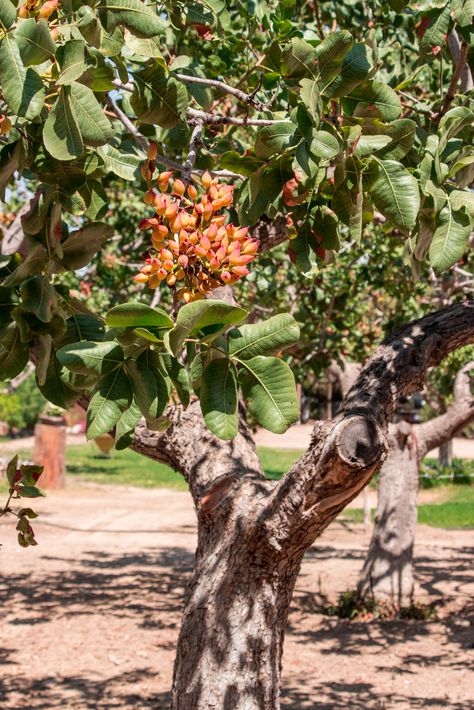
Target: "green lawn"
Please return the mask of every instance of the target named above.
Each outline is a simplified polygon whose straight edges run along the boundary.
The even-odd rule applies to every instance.
[[[93,442],[88,444],[68,447],[67,454],[67,466],[68,474],[89,481],[119,485],[130,485],[147,488],[163,487],[186,490],[186,484],[183,478],[167,466],[153,461],[130,450],[112,452],[110,456],[104,456]],[[474,528],[474,486],[450,484],[440,487],[442,500],[439,504],[419,505],[418,519],[420,523],[443,528]],[[302,452],[295,450],[276,450],[268,448],[259,448],[258,452],[266,475],[269,479],[277,479],[288,470]],[[344,519],[360,522],[363,518],[362,509],[348,509],[341,514]],[[6,486],[0,482],[0,492],[6,492]],[[21,452],[20,457],[28,457],[31,452]]]
[[[474,528],[474,486],[453,484],[437,487],[442,499],[441,503],[434,504],[424,504],[418,506],[418,523],[440,528]],[[344,519],[356,522],[363,522],[363,509],[347,509],[341,514]]]
[[[68,447],[67,454],[67,470],[69,475],[79,476],[87,480],[102,483],[111,483],[121,485],[132,485],[142,487],[169,487],[182,490],[188,488],[182,476],[163,464],[151,460],[130,450],[113,451],[109,457],[101,454],[95,444],[90,444]],[[261,448],[259,452],[266,475],[272,479],[278,479],[300,455],[300,451],[279,451],[276,457],[274,450]]]

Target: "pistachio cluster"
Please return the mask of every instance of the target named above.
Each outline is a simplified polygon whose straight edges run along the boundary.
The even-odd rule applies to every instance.
[[[38,0],[27,0],[24,4],[19,7],[18,12],[18,16],[23,19],[26,19],[30,17],[34,17],[37,19],[48,19],[58,8],[59,4],[59,0],[47,0],[44,2],[38,2]]]
[[[164,282],[175,290],[177,297],[187,303],[202,298],[210,291],[227,284],[232,284],[249,273],[247,266],[255,257],[259,246],[258,240],[248,237],[248,228],[239,228],[227,222],[228,216],[221,214],[222,210],[231,206],[233,202],[233,186],[221,183],[205,171],[200,180],[201,191],[192,182],[187,186],[178,178],[172,178],[173,172],[161,172],[154,183],[155,166],[153,159],[156,155],[156,148],[151,146],[146,163],[142,167],[142,174],[148,183],[149,188],[144,197],[145,203],[154,206],[155,216],[141,220],[140,229],[152,229],[151,237],[152,247],[145,254],[145,264],[134,278],[135,282],[147,284],[152,290]]]

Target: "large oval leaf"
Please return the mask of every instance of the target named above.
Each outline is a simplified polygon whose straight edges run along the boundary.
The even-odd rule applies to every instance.
[[[238,418],[237,379],[235,367],[227,358],[221,358],[210,362],[204,371],[201,379],[200,400],[202,413],[207,427],[220,439],[229,440],[236,436],[238,429]]]
[[[28,120],[34,119],[42,110],[45,99],[45,90],[41,79],[34,69],[25,67],[21,58],[20,51],[14,36],[10,33],[5,33],[0,42],[0,78],[2,94],[6,102],[13,113]]]
[[[83,341],[66,345],[61,348],[57,351],[57,357],[61,364],[74,373],[89,375],[102,376],[109,373],[118,367],[123,363],[123,352],[120,346],[112,341],[96,342]]]
[[[416,178],[412,175],[398,162],[389,160],[376,160],[379,167],[379,174],[369,191],[376,208],[396,226],[405,231],[410,230],[415,224],[420,206],[420,198],[418,184]]]
[[[438,223],[432,239],[429,251],[429,260],[433,267],[438,271],[446,270],[462,257],[467,247],[471,226],[469,216],[463,212],[453,210],[449,202],[438,215]]]
[[[138,0],[101,0],[98,8],[101,19],[108,32],[112,32],[117,26],[124,26],[131,32],[139,37],[154,37],[163,32],[166,26],[163,20],[149,7],[145,3]]]
[[[168,403],[169,397],[169,393],[167,385],[160,368],[160,365],[157,353],[145,352],[135,361],[128,361],[127,366],[132,382],[135,399],[139,408],[143,415],[148,421],[152,422],[160,417]]]
[[[258,356],[246,361],[241,361],[246,370],[242,377],[242,390],[250,411],[260,424],[270,431],[280,434],[285,432],[289,426],[297,421],[299,416],[295,383],[292,371],[285,362],[277,358]]]
[[[243,325],[228,332],[228,352],[230,357],[236,357],[240,359],[250,359],[259,355],[273,355],[295,343],[299,340],[300,332],[298,324],[290,314],[278,314],[261,323]]]
[[[56,50],[56,46],[51,36],[48,24],[43,18],[37,21],[33,18],[30,18],[21,23],[16,32],[16,38],[22,60],[25,66],[40,64],[49,59],[53,58]]]
[[[29,351],[28,344],[21,341],[21,334],[19,329],[15,323],[11,323],[6,329],[0,347],[0,380],[10,380],[21,372],[26,367],[29,357]]]
[[[50,112],[45,122],[43,130],[43,140],[46,150],[56,159],[62,161],[70,160],[80,156],[84,151],[84,145],[80,131],[70,103],[70,88],[66,85],[62,89],[59,97]]]
[[[121,368],[113,372],[109,373],[101,382],[97,391],[91,399],[87,412],[87,438],[92,439],[109,432],[118,422],[122,414],[130,405],[132,398],[132,389],[129,380]]]
[[[72,82],[70,86],[70,102],[71,108],[74,113],[79,130],[83,141],[85,145],[94,146],[102,145],[108,142],[114,135],[112,127],[104,113],[92,90],[86,86],[76,82]]]
[[[175,327],[168,333],[165,343],[172,354],[176,355],[186,339],[198,334],[202,337],[215,336],[229,325],[235,325],[243,321],[248,313],[243,309],[219,300],[207,299],[186,304],[179,310]]]
[[[156,327],[169,328],[173,327],[173,321],[163,310],[146,305],[148,304],[130,302],[118,305],[109,310],[105,317],[106,323],[111,327],[130,328],[155,326]]]

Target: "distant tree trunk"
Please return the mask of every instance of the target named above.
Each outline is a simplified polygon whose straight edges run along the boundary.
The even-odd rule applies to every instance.
[[[413,566],[413,552],[417,515],[418,470],[419,466],[416,442],[411,426],[403,422],[391,428],[389,454],[382,467],[378,484],[378,501],[373,532],[369,549],[360,578],[358,590],[362,597],[374,596],[399,608],[411,601],[414,587]]]
[[[420,462],[429,451],[450,442],[455,431],[466,426],[474,417],[474,400],[470,388],[470,373],[474,368],[472,361],[462,368],[456,377],[454,388],[454,402],[443,414],[425,423],[411,426],[404,421],[389,427],[389,453],[381,469],[378,487],[378,502],[374,528],[367,556],[359,579],[358,590],[361,597],[375,597],[390,605],[395,610],[409,603],[413,597],[414,581],[413,551],[417,518],[417,496]]]
[[[452,466],[453,460],[453,443],[452,438],[439,446],[438,461],[439,465],[443,467],[448,467]]]

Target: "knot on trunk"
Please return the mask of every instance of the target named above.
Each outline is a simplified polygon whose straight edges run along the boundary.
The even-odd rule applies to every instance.
[[[364,416],[356,415],[343,420],[337,428],[335,445],[340,458],[352,468],[363,469],[374,466],[383,456],[385,449],[385,439],[376,423],[372,420]]]

